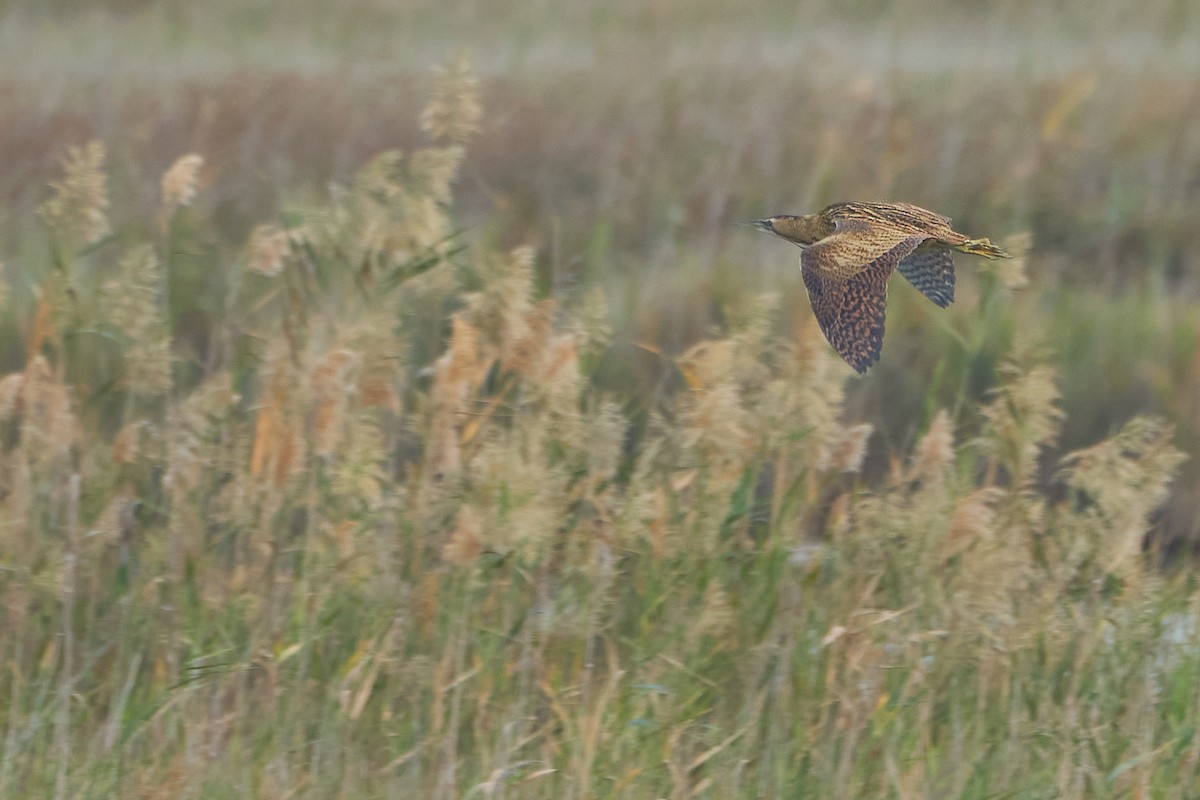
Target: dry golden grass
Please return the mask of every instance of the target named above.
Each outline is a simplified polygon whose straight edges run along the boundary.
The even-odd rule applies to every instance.
[[[183,153],[203,154],[204,209],[179,215],[184,229],[203,215],[208,234],[178,260],[169,306],[188,360],[209,360],[225,297],[224,272],[203,268],[209,255],[236,258],[260,221],[296,237],[328,235],[403,258],[413,244],[392,240],[385,221],[346,207],[344,220],[280,226],[279,209],[311,207],[329,183],[349,186],[360,164],[390,148],[428,150],[406,178],[427,204],[420,247],[454,231],[437,229],[429,204],[446,198],[446,171],[463,170],[455,228],[499,250],[537,242],[537,291],[604,285],[621,336],[677,354],[701,339],[746,290],[781,292],[784,305],[804,305],[789,259],[745,241],[729,223],[778,210],[809,211],[835,199],[909,199],[952,212],[965,228],[1028,233],[1036,246],[1018,270],[964,280],[962,302],[946,320],[929,319],[920,303],[902,295],[889,323],[897,335],[875,380],[851,386],[849,401],[891,446],[910,444],[935,407],[982,400],[1016,331],[1044,347],[1071,410],[1056,453],[1091,443],[1134,414],[1167,414],[1190,451],[1200,444],[1195,412],[1198,231],[1191,221],[1196,194],[1194,53],[1188,47],[1200,19],[1188,3],[1159,0],[1131,19],[1119,5],[1009,3],[965,14],[941,3],[763,5],[749,12],[659,0],[595,18],[587,3],[520,4],[504,16],[352,2],[304,13],[266,6],[255,15],[223,2],[202,15],[182,7],[127,5],[46,25],[44,11],[15,4],[6,16],[16,45],[5,56],[11,80],[0,107],[13,124],[0,131],[0,194],[16,213],[0,216],[9,281],[22,294],[42,279],[36,264],[46,244],[27,212],[46,198],[41,186],[68,147],[100,138],[117,158],[108,186],[124,212],[111,223],[119,236],[139,236],[165,198],[149,189]],[[422,129],[448,108],[421,119],[422,94],[460,78],[428,72],[431,47],[474,41],[492,114],[464,116],[463,132],[482,125],[487,132],[465,152],[447,130],[439,148],[422,148]],[[1200,469],[1190,463],[1162,521],[1169,540],[1185,544],[1200,533],[1194,501]],[[605,377],[650,395],[659,374],[641,355],[634,366],[605,367]],[[114,37],[129,44],[111,59],[102,92],[76,65]],[[987,323],[966,339],[978,292],[992,299]],[[23,356],[12,345],[0,352],[0,368],[17,370]],[[388,155],[364,179],[387,179]],[[882,470],[878,448],[865,461],[870,475]],[[8,342],[16,320],[0,318]]]
[[[0,411],[0,796],[461,797],[1195,796],[1200,782],[1195,582],[1159,572],[1141,549],[1173,487],[1187,437],[1130,402],[1080,403],[1081,366],[1127,362],[1175,314],[1179,354],[1194,337],[1185,301],[1053,294],[1052,263],[1079,240],[1049,236],[1061,220],[1020,218],[1038,242],[1021,271],[966,281],[963,313],[941,330],[901,295],[877,383],[855,383],[790,297],[748,278],[736,246],[680,243],[741,212],[732,185],[793,171],[846,189],[964,194],[987,185],[980,207],[997,216],[1079,190],[1030,184],[1087,173],[1032,168],[1022,190],[996,180],[1016,144],[969,127],[957,167],[924,178],[907,165],[932,136],[930,108],[876,83],[859,87],[858,113],[835,110],[807,82],[784,89],[785,99],[807,103],[828,128],[762,135],[781,118],[743,114],[747,139],[704,124],[699,77],[678,78],[677,106],[632,91],[581,112],[611,123],[605,135],[565,122],[523,120],[512,93],[454,63],[438,74],[427,112],[404,109],[432,138],[364,159],[323,195],[229,224],[221,199],[245,178],[203,135],[159,159],[162,177],[122,164],[122,206],[99,145],[72,150],[42,209],[52,247],[9,266]],[[1087,94],[1067,77],[1035,86],[1027,115],[1044,120],[1023,152],[1043,166],[1112,144],[1071,135]],[[548,181],[610,176],[590,207],[562,205],[558,223],[532,212],[520,195]],[[481,206],[451,209],[457,194],[482,188],[498,199],[494,219],[473,237],[460,232]],[[656,271],[642,283],[559,286],[564,273]],[[894,143],[858,160],[839,148],[858,130]],[[1036,321],[1060,335],[1058,357],[1021,338]],[[1051,313],[1016,292],[1024,277],[1064,308]],[[668,160],[660,147],[700,130],[717,133]],[[1188,379],[1169,371],[1150,376],[1166,398]],[[815,151],[825,159],[802,171],[782,154]],[[983,99],[960,84],[952,96],[968,110]],[[547,102],[564,102],[580,86],[567,77]],[[1075,341],[1109,323],[1124,336]],[[1182,176],[1162,174],[1162,186],[1186,196]],[[1097,211],[1083,191],[1074,223]],[[1096,435],[1095,408],[1118,415]],[[906,337],[930,355],[905,357]],[[672,285],[695,293],[665,304]],[[743,87],[715,83],[727,102]]]

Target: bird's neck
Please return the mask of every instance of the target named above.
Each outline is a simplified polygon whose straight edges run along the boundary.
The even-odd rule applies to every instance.
[[[780,236],[801,246],[810,245],[833,233],[835,226],[830,222],[818,215],[802,215],[777,218],[774,223],[774,230]]]

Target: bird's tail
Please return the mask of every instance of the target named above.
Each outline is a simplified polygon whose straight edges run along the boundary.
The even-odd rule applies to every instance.
[[[987,238],[980,239],[970,239],[955,248],[960,251],[969,254],[981,256],[993,260],[1000,258],[1012,258],[1011,254],[994,244]]]

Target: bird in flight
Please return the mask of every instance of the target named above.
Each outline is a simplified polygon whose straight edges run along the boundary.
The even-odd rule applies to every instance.
[[[748,223],[753,227],[777,235],[801,247],[801,274],[815,315],[823,333],[840,356],[861,374],[879,359],[884,331],[887,283],[893,269],[897,270],[919,291],[943,309],[954,300],[955,273],[951,254],[952,250],[992,259],[1012,257],[988,239],[972,239],[950,228],[950,219],[908,203],[843,202],[831,205],[812,215],[780,215]]]

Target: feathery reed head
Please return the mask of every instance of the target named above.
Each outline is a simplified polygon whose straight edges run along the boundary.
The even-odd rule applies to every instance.
[[[161,308],[163,300],[160,296],[162,276],[158,259],[152,246],[144,245],[130,250],[121,260],[119,275],[104,284],[102,291],[103,305],[109,323],[124,334],[127,343],[123,358],[126,387],[136,395],[153,396],[166,392],[171,387],[171,343]]]
[[[949,416],[945,409],[939,409],[925,434],[917,444],[912,461],[911,474],[914,479],[933,481],[940,479],[946,469],[953,461],[955,455],[954,446],[953,426]]]
[[[271,224],[258,224],[251,233],[248,246],[249,251],[247,265],[251,271],[267,277],[274,277],[283,271],[291,249],[291,245],[287,232],[278,226]]]
[[[482,111],[478,97],[478,80],[472,73],[469,62],[464,56],[442,65],[437,71],[433,95],[421,116],[421,127],[434,138],[454,143],[463,143],[479,130]]]
[[[178,208],[190,205],[196,196],[199,172],[204,162],[203,156],[193,153],[179,157],[163,175],[161,181],[161,207],[163,214],[168,216]]]
[[[62,161],[64,177],[50,185],[55,195],[39,207],[39,212],[45,222],[64,243],[73,248],[93,244],[111,231],[107,215],[109,200],[104,170],[106,153],[102,142],[93,141],[81,147],[71,146]]]

